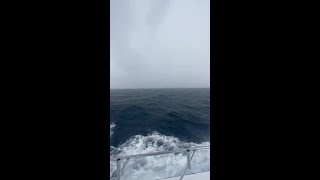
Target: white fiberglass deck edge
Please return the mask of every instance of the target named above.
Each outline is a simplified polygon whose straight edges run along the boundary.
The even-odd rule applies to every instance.
[[[210,178],[210,171],[208,171],[206,172],[198,173],[187,175],[186,174],[183,178],[183,180],[209,180]],[[162,179],[165,180],[179,180],[180,177],[173,177],[175,178]]]

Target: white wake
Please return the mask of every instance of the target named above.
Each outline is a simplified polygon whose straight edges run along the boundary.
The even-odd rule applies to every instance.
[[[136,159],[131,159],[124,170],[123,174],[121,179],[126,180],[142,180],[147,179],[145,180],[159,179],[169,177],[179,176],[182,172],[187,162],[186,154],[177,154],[161,155]],[[111,147],[110,158],[114,157],[117,155],[121,156],[125,156],[160,151],[169,151],[174,150],[185,149],[189,147],[196,146],[210,145],[210,142],[203,142],[198,144],[191,142],[184,142],[175,137],[162,135],[156,132],[155,132],[147,136],[137,135],[133,137],[118,147],[117,148]],[[208,171],[210,170],[210,150],[200,150],[195,153],[191,163],[192,167],[187,174],[192,173]],[[110,162],[110,179],[116,177],[116,162]],[[110,127],[110,135],[111,133],[111,125]]]
[[[115,127],[115,124],[113,122],[110,126],[110,139],[113,134],[113,131]]]

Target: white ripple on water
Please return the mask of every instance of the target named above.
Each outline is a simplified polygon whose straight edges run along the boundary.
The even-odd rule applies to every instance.
[[[113,123],[111,124],[110,125],[110,139],[113,134],[113,131],[116,125]]]

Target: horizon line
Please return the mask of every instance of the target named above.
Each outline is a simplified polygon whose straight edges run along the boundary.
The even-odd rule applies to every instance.
[[[119,89],[124,90],[139,89],[210,89],[210,87],[171,87],[169,88],[110,88],[110,90],[121,90]]]

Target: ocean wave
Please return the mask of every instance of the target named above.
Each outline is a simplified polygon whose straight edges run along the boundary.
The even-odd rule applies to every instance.
[[[111,124],[110,125],[110,139],[113,133],[113,131],[116,125],[113,123]]]
[[[186,154],[178,153],[170,154],[148,157],[133,159],[130,160],[125,168],[121,179],[125,180],[148,179],[148,180],[179,176],[182,172],[185,166],[187,161]],[[117,156],[125,156],[139,154],[150,153],[148,152],[167,151],[178,150],[196,146],[210,145],[210,142],[195,143],[191,142],[186,142],[182,141],[175,137],[162,135],[156,132],[155,132],[146,136],[138,135],[134,136],[128,140],[124,143],[117,147],[111,147],[110,158],[113,158]],[[195,152],[194,156],[191,163],[192,167],[187,174],[192,173],[208,171],[210,170],[210,150],[200,150]],[[116,178],[116,163],[111,161],[110,162],[110,179]],[[110,124],[110,137],[112,136],[111,132],[115,125],[116,124]]]

